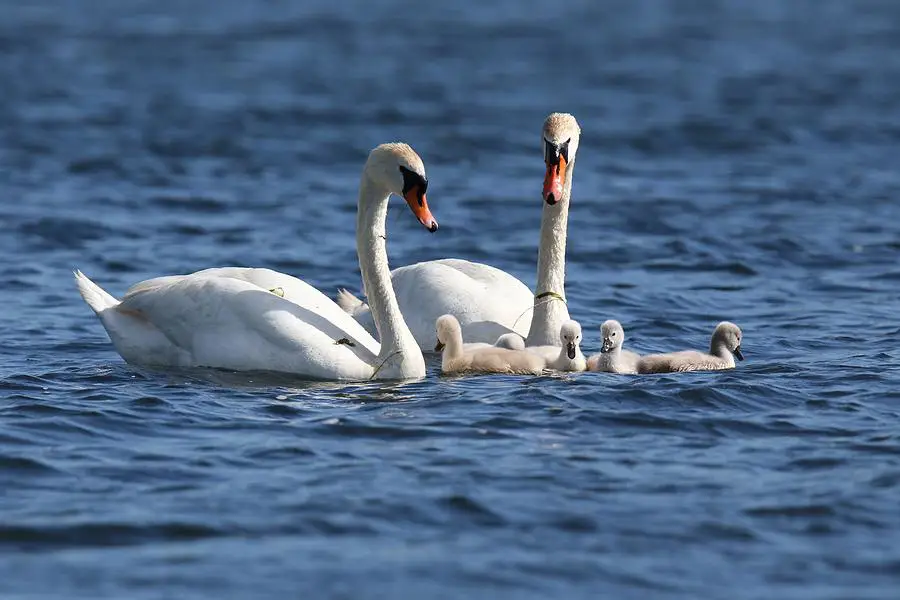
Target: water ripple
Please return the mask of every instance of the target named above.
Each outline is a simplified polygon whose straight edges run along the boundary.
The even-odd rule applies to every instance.
[[[898,135],[900,5],[888,2],[624,2],[364,3],[353,0],[325,5],[253,0],[124,0],[99,4],[38,1],[4,4],[0,28],[0,209],[7,226],[0,266],[0,596],[7,598],[409,597],[628,598],[895,597],[898,586],[900,368],[897,364]],[[144,278],[230,264],[273,268],[302,278],[327,294],[361,287],[354,238],[360,168],[373,145],[398,138],[413,145],[428,167],[430,204],[442,229],[428,236],[398,200],[388,212],[390,262],[395,266],[449,256],[489,262],[534,286],[544,170],[538,129],[547,112],[575,113],[582,127],[566,242],[566,294],[570,313],[584,328],[583,350],[599,352],[599,324],[611,317],[624,322],[628,347],[643,353],[707,347],[713,326],[725,318],[742,325],[746,359],[730,372],[648,376],[440,377],[438,360],[429,357],[427,379],[409,383],[327,384],[267,373],[137,368],[124,363],[72,285],[71,270],[79,267],[116,296]]]

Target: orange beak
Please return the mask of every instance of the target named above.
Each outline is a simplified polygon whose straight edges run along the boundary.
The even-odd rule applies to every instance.
[[[559,155],[559,160],[558,164],[553,164],[548,161],[543,187],[543,199],[550,205],[555,205],[561,198],[563,190],[563,183],[565,179],[567,163],[565,157]]]
[[[436,220],[433,216],[428,206],[425,192],[421,193],[419,185],[414,185],[405,193],[404,198],[413,213],[421,224],[432,233],[438,230],[438,224]]]

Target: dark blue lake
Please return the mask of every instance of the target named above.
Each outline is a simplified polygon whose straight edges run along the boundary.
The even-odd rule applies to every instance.
[[[561,598],[894,599],[900,588],[900,260],[900,4],[892,1],[690,1],[304,2],[281,0],[108,0],[85,2],[0,1],[0,320],[0,597],[11,600],[55,598]],[[411,383],[324,384],[237,373],[142,370],[125,364],[76,290],[70,273],[76,266],[117,297],[142,278],[226,265],[265,266],[300,277],[332,296],[340,285],[361,292],[354,232],[359,175],[368,150],[383,141],[406,140],[427,164],[429,203],[442,228],[431,236],[398,201],[390,211],[388,247],[392,267],[445,256],[488,262],[534,285],[543,173],[541,123],[553,111],[572,112],[583,128],[569,220],[566,291],[571,315],[584,326],[586,354],[599,350],[599,323],[613,317],[626,325],[630,348],[644,353],[705,346],[717,321],[728,319],[743,327],[745,360],[734,371],[635,377],[590,373],[567,376],[442,378],[432,357],[427,379]]]

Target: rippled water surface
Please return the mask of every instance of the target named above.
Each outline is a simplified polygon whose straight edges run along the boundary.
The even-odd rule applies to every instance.
[[[900,3],[885,1],[665,1],[334,2],[330,4],[255,0],[4,1],[0,5],[0,206],[5,233],[0,239],[0,595],[4,598],[446,598],[896,598],[900,580],[900,374],[897,363],[900,226]],[[427,380],[406,384],[318,384],[251,374],[145,371],[125,365],[74,288],[70,270],[77,266],[114,294],[147,277],[220,265],[265,266],[297,275],[330,294],[339,286],[360,289],[354,242],[356,189],[367,150],[399,138],[416,147],[428,167],[430,203],[442,230],[427,235],[399,202],[389,214],[389,251],[393,266],[449,255],[489,262],[533,284],[541,206],[541,122],[555,110],[575,113],[583,129],[570,215],[566,288],[572,315],[586,328],[585,350],[597,352],[600,322],[614,317],[626,324],[631,348],[645,352],[705,346],[714,323],[727,318],[743,326],[745,360],[733,372],[636,377],[609,376],[440,378],[432,361]]]

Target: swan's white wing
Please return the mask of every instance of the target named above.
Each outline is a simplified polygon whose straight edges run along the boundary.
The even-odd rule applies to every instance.
[[[242,278],[199,273],[173,278],[150,285],[140,284],[125,297],[117,309],[138,315],[151,323],[175,345],[191,355],[193,365],[242,370],[271,370],[323,378],[363,379],[371,375],[379,346],[355,321],[328,298],[304,282],[296,279],[290,289],[296,297],[290,301]],[[250,274],[266,286],[273,281],[264,273]],[[287,279],[277,279],[287,285]]]
[[[521,281],[503,271],[487,265],[456,259],[444,259],[413,264],[395,269],[392,273],[392,282],[404,319],[423,351],[433,351],[435,336],[434,328],[436,319],[443,314],[452,314],[460,321],[465,341],[493,344],[501,334],[512,332],[527,336],[531,320],[533,294]]]
[[[486,264],[468,261],[463,259],[448,258],[444,259],[438,259],[431,262],[449,267],[456,270],[477,282],[489,288],[493,288],[514,287],[519,286],[528,289],[521,281],[504,271]]]
[[[146,280],[133,285],[125,294],[125,298],[134,293],[151,289],[179,281],[186,278],[207,277],[214,277],[235,279],[248,282],[264,290],[268,290],[288,300],[295,301],[301,304],[319,293],[315,288],[298,278],[265,268],[227,267],[218,267],[198,271],[188,275],[163,276]]]

